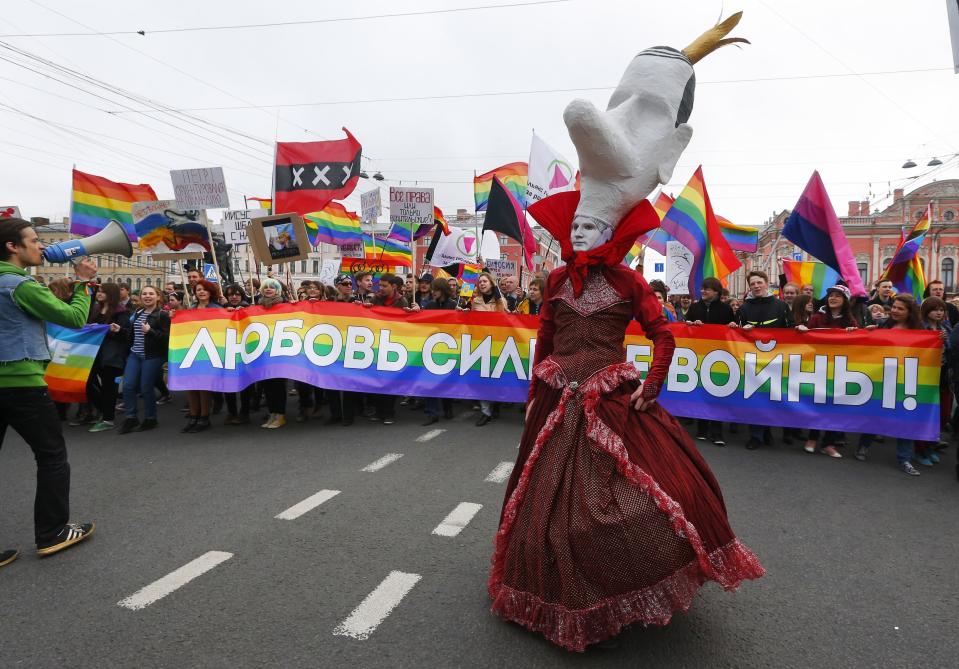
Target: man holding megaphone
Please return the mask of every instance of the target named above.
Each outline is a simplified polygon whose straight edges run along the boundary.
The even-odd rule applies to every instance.
[[[64,440],[56,408],[47,391],[44,374],[49,355],[44,324],[48,321],[65,327],[80,328],[86,323],[90,307],[89,281],[95,277],[97,270],[92,260],[84,258],[74,264],[76,279],[70,301],[65,304],[29,275],[28,268],[41,265],[44,258],[44,246],[30,222],[20,219],[0,219],[0,447],[7,427],[12,427],[32,448],[37,464],[37,487],[35,501],[35,536],[38,556],[52,555],[89,537],[94,532],[94,523],[69,523],[70,468]],[[16,559],[19,551],[0,548],[0,568]]]

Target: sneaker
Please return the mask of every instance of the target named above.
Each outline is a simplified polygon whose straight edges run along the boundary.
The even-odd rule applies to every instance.
[[[187,424],[181,429],[181,433],[185,433],[192,432],[198,420],[198,417],[192,416],[187,416],[188,420]]]
[[[900,464],[900,469],[905,473],[912,476],[919,476],[920,472],[909,462],[907,461]]]
[[[481,427],[489,423],[492,419],[492,417],[485,414],[481,414],[474,425]]]
[[[439,418],[436,416],[428,416],[424,422],[423,421],[422,426],[429,426],[439,422]]]
[[[921,465],[929,467],[933,466],[932,460],[926,455],[916,455],[916,461]]]
[[[173,394],[168,394],[160,397],[156,400],[156,404],[160,405],[164,405],[172,402],[173,398]]]
[[[159,425],[156,419],[145,419],[144,421],[133,429],[133,431],[140,432],[146,431],[154,429]]]
[[[67,424],[70,426],[77,426],[91,424],[95,423],[94,417],[90,414],[83,414],[77,416]]]
[[[831,445],[827,445],[820,449],[820,453],[827,455],[833,458],[842,458],[843,456],[838,451],[835,446]]]
[[[696,440],[702,441],[706,441],[707,439],[707,435],[705,431],[699,431],[696,436]]]
[[[128,433],[137,429],[140,425],[137,419],[133,417],[127,417],[121,425],[117,433],[124,434]],[[155,426],[155,420],[154,423]]]
[[[395,419],[391,417],[387,417],[389,418],[384,418],[382,422],[385,425],[391,425],[395,423]]]
[[[761,444],[759,440],[753,437],[750,437],[745,446],[747,450],[755,450],[759,448]]]
[[[93,433],[111,430],[115,427],[113,421],[100,421],[92,425],[87,431]]]
[[[807,440],[803,447],[805,452],[810,453],[815,453],[816,450],[817,440]]]
[[[406,406],[410,404],[410,399],[408,396],[404,396],[399,403],[400,406]]]
[[[48,556],[54,554],[70,547],[88,538],[94,533],[95,527],[95,523],[91,523],[82,524],[76,523],[68,523],[61,531],[53,541],[45,544],[38,544],[37,549],[37,554],[42,557]]]
[[[868,449],[863,446],[859,446],[855,454],[855,458],[860,461],[867,461]]]
[[[16,560],[19,555],[19,551],[15,549],[7,549],[9,550],[0,551],[0,567],[6,566]]]
[[[927,453],[927,457],[935,464],[938,464],[940,461],[940,457],[936,452],[932,451],[931,451]]]
[[[286,423],[285,416],[282,414],[275,414],[273,420],[264,426],[268,429],[277,429],[283,427]]]
[[[724,439],[722,438],[714,438],[712,441],[713,444],[719,447],[725,447],[726,443]]]
[[[261,428],[270,428],[275,419],[275,415],[273,414],[269,414],[267,419],[262,425],[261,423]]]

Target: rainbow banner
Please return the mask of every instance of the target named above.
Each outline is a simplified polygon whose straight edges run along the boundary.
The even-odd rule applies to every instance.
[[[68,403],[74,402],[83,403],[87,401],[86,387],[90,372],[109,325],[103,324],[91,324],[79,329],[66,328],[52,323],[46,323],[47,340],[51,360],[47,366],[44,379],[47,384],[50,396],[54,401]]]
[[[840,279],[840,274],[823,263],[812,261],[804,261],[782,260],[783,272],[787,281],[802,286],[808,284],[813,286],[813,294],[816,299],[822,299],[825,295],[828,288],[835,286]]]
[[[398,274],[398,266],[380,262],[376,260],[355,258],[342,258],[339,272],[352,275],[358,272],[370,272],[373,276],[376,282],[382,274],[387,273]]]
[[[175,390],[194,389],[233,392],[266,378],[288,378],[331,389],[415,396],[525,402],[539,318],[482,312],[414,311],[322,302],[277,305],[268,310],[255,306],[229,313],[219,309],[176,312],[173,318],[169,358],[169,387]],[[677,344],[661,403],[675,415],[740,423],[798,427],[826,425],[835,430],[880,434],[927,440],[939,438],[939,383],[941,343],[936,332],[891,330],[825,331],[799,332],[788,328],[744,331],[723,326],[690,326],[670,324]],[[634,321],[626,334],[624,358],[644,373],[651,362],[651,344]]]
[[[158,201],[157,196],[149,184],[128,184],[116,182],[95,175],[89,174],[73,169],[72,198],[70,217],[70,233],[86,237],[100,231],[113,219],[122,224],[130,241],[137,241],[132,211],[132,203],[142,201]]]
[[[488,203],[494,177],[498,177],[503,186],[511,193],[524,208],[527,206],[526,193],[528,182],[528,164],[524,162],[514,162],[496,168],[478,176],[474,176],[474,202],[476,211],[485,211]]]

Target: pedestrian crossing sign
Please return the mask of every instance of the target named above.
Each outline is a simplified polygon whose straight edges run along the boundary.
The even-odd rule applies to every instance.
[[[215,283],[219,283],[218,277],[215,265],[209,263],[205,263],[203,271],[204,279]]]

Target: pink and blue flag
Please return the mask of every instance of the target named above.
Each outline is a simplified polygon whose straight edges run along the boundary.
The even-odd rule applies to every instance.
[[[834,210],[818,171],[814,171],[804,191],[783,227],[782,236],[789,240],[840,274],[853,295],[866,295],[866,291],[859,274],[855,259],[838,218]]]

